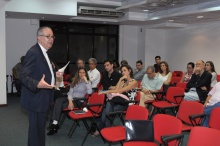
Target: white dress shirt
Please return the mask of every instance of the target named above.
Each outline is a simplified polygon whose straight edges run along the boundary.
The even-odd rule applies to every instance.
[[[51,79],[51,83],[49,84],[54,85],[55,85],[55,81],[54,74],[52,67],[52,65],[50,61],[48,56],[47,51],[44,47],[39,44],[40,47],[43,53],[44,57],[45,57],[49,67],[51,74],[52,78]]]
[[[97,88],[97,86],[100,81],[100,73],[96,68],[92,70],[89,70],[88,72],[88,76],[89,74],[90,81],[92,85],[92,88]]]

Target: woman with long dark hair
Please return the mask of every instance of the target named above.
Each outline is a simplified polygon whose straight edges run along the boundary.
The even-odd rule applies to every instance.
[[[163,60],[160,64],[159,72],[159,76],[161,76],[163,81],[163,89],[166,94],[167,89],[168,89],[171,82],[172,76],[172,72],[170,71],[168,63],[164,61]]]
[[[216,74],[214,63],[211,61],[207,61],[205,64],[205,70],[212,74],[211,85],[211,87],[214,87],[217,82],[217,72]]]
[[[56,133],[57,133],[59,127],[58,122],[60,118],[62,111],[64,108],[68,108],[69,110],[73,110],[73,108],[78,106],[82,106],[83,102],[84,101],[79,100],[75,100],[74,102],[74,99],[85,97],[86,94],[91,94],[92,92],[92,87],[90,82],[89,81],[89,77],[87,72],[85,68],[81,67],[82,68],[79,68],[77,72],[78,74],[73,78],[69,92],[67,93],[68,97],[58,98],[55,103],[51,119],[53,121],[51,126],[49,127],[50,131],[46,134],[49,135],[53,135]]]
[[[110,123],[109,119],[106,118],[106,115],[110,112],[119,111],[123,111],[127,109],[129,105],[129,102],[126,101],[134,100],[134,99],[136,96],[137,81],[133,78],[133,74],[132,69],[129,65],[126,64],[121,66],[121,70],[122,76],[119,80],[117,84],[114,89],[103,91],[99,91],[99,94],[107,94],[108,100],[106,104],[106,108],[104,109],[102,113],[101,120],[99,128],[102,129],[102,128],[110,126],[111,123]],[[98,135],[99,134],[97,130],[95,133],[94,131],[94,135]]]

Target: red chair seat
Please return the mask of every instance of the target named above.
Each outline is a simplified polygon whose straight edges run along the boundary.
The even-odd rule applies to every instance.
[[[154,102],[156,100],[148,100],[144,103],[146,104],[150,104]]]
[[[134,142],[134,141],[130,142],[127,142],[122,145],[125,146],[159,146],[155,143],[151,142],[137,141]]]
[[[152,105],[158,108],[168,108],[169,107],[170,108],[179,106],[177,104],[166,102],[168,101],[161,101],[159,102],[155,102],[151,103],[154,104]]]
[[[116,127],[111,127],[105,128],[101,130],[101,134],[104,138],[105,137],[106,140],[110,142],[114,142],[121,141],[126,139],[126,132],[124,126],[114,126]],[[113,133],[115,134],[112,134]]]
[[[94,117],[94,116],[91,112],[91,111],[86,112],[83,114],[76,114],[70,111],[68,115],[73,119],[78,120],[76,119],[90,118]],[[94,115],[97,116],[99,115]]]
[[[182,131],[189,131],[194,127],[189,125],[184,124],[182,124]]]

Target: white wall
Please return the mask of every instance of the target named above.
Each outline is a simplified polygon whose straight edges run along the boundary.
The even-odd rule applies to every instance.
[[[139,28],[138,26],[120,25],[119,30],[119,63],[122,60],[127,60],[130,66],[133,68],[135,67],[137,59],[138,39],[138,34]]]
[[[1,2],[0,3],[0,63],[1,61],[0,78],[1,81],[0,86],[0,105],[7,104],[6,95],[6,71],[5,73],[6,67],[6,57],[5,53],[6,55],[5,46],[6,46],[5,39],[6,41],[5,36],[6,33],[5,28],[5,11],[4,7],[5,3]]]
[[[155,56],[161,56],[161,60],[167,60],[167,57],[165,57],[166,42],[165,41],[165,30],[155,29],[146,29],[145,32],[145,62],[146,66],[152,65],[155,64]]]
[[[166,30],[166,48],[165,57],[169,63],[171,68],[171,70],[180,70],[185,71],[186,69],[186,64],[191,61],[195,63],[197,60],[201,59],[205,61],[213,61],[214,64],[217,72],[219,75],[220,73],[219,57],[220,47],[220,26],[219,22],[215,22],[217,23],[209,23],[197,25],[193,25],[193,26],[182,29]]]
[[[37,40],[36,39],[36,34],[37,30],[39,27],[39,22],[38,20],[24,19],[6,19],[6,74],[8,75],[12,75],[12,69],[19,61],[20,63],[20,57],[25,55],[28,49],[35,44],[36,44]],[[9,78],[8,86],[9,88],[9,94],[11,91],[11,79]],[[16,89],[13,90],[16,92]]]
[[[147,66],[145,60],[145,27],[143,26],[139,26],[138,29],[137,45],[137,60],[142,60],[143,64],[146,69]]]

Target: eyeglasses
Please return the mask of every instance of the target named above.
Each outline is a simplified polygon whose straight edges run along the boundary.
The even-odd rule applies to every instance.
[[[55,36],[48,36],[44,35],[40,35],[38,36],[43,36],[47,38],[48,39],[55,39]]]

